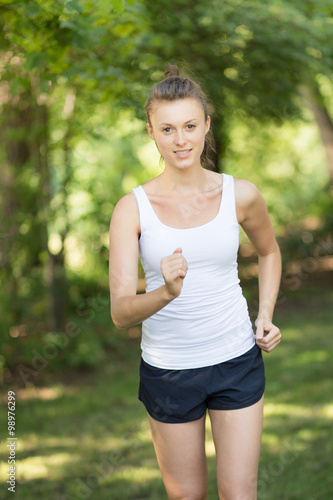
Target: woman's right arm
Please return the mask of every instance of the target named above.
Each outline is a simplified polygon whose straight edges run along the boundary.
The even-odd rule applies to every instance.
[[[139,249],[140,224],[138,208],[134,195],[131,193],[126,195],[117,203],[111,219],[110,234],[109,276],[111,300],[111,317],[116,327],[120,329],[126,328],[140,323],[164,307],[180,294],[182,286],[182,281],[186,275],[187,264],[179,248],[172,255],[164,258],[161,263],[161,269],[165,284],[155,290],[142,294],[137,294]]]

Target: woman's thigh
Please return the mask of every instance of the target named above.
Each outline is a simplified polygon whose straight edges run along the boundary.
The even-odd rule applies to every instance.
[[[166,423],[157,421],[148,415],[154,445],[156,454],[169,500],[205,500],[207,497],[207,469],[205,451],[205,414],[201,419],[186,423]]]
[[[257,403],[249,407],[235,410],[209,410],[212,428],[213,437],[216,450],[217,468],[217,477],[220,500],[255,500],[257,497],[257,477],[261,442],[263,419],[263,396]]]

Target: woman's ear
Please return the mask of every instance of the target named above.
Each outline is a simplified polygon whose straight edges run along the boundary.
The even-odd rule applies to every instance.
[[[211,121],[211,119],[209,115],[207,116],[206,125],[206,133],[205,131],[206,135],[210,129]]]
[[[152,140],[153,139],[155,142],[154,133],[153,135],[153,130],[149,123],[147,123],[146,126],[148,133]]]

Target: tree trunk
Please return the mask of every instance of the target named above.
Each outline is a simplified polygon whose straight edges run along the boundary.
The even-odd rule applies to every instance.
[[[312,111],[316,120],[327,156],[327,164],[329,176],[329,188],[332,195],[333,195],[333,122],[328,112],[321,94],[317,86],[313,86],[310,90],[310,88],[302,89],[307,100],[308,106]]]
[[[76,97],[74,90],[67,95],[63,112],[63,117],[67,127],[64,135],[63,144],[63,158],[64,174],[61,188],[62,196],[61,206],[63,222],[62,229],[60,233],[62,247],[57,255],[52,255],[55,272],[54,281],[53,313],[57,321],[56,325],[58,330],[62,326],[65,318],[64,312],[68,298],[66,273],[65,264],[65,241],[70,229],[69,220],[69,210],[68,203],[69,189],[73,174],[73,170],[71,160],[72,151],[71,142],[73,130],[72,129],[73,125],[72,120]]]
[[[39,94],[39,84],[37,74],[32,81],[37,106],[35,117],[35,134],[36,138],[32,146],[35,165],[40,175],[40,195],[37,201],[38,205],[39,217],[42,224],[42,250],[46,257],[44,263],[44,279],[47,295],[47,318],[48,328],[52,331],[59,331],[63,329],[65,321],[65,298],[67,289],[63,254],[59,256],[51,253],[48,246],[49,233],[48,229],[54,215],[51,207],[52,195],[53,197],[52,189],[49,144],[49,118],[47,105],[41,101]]]
[[[33,145],[34,157],[36,168],[40,175],[40,193],[38,201],[37,199],[39,215],[42,225],[42,251],[44,252],[45,258],[43,263],[44,267],[43,273],[46,290],[47,306],[47,319],[48,327],[52,332],[60,328],[61,320],[56,313],[56,292],[54,284],[55,278],[55,265],[53,256],[50,252],[48,246],[48,225],[51,219],[51,201],[52,197],[51,182],[51,177],[49,163],[48,134],[48,111],[46,105],[39,105],[36,110],[35,126],[36,128],[36,140]]]
[[[31,113],[29,107],[22,105],[22,100],[17,99],[4,105],[1,123],[2,134],[0,143],[3,154],[0,171],[0,250],[1,290],[4,295],[3,300],[7,305],[8,309],[2,319],[7,318],[10,327],[21,322],[21,310],[18,298],[18,278],[17,270],[20,263],[18,259],[19,247],[19,217],[21,201],[17,186],[19,174],[27,162],[30,154],[25,132],[25,125],[31,121]]]

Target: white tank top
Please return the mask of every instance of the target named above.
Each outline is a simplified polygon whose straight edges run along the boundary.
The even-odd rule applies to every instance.
[[[223,182],[221,202],[217,216],[208,223],[193,228],[179,229],[170,227],[162,223],[157,216],[142,186],[132,189],[138,204],[140,218],[141,234],[139,242],[140,256],[146,279],[146,293],[163,285],[164,281],[160,268],[161,259],[173,253],[176,248],[180,247],[188,265],[188,269],[180,295],[166,306],[143,322],[141,347],[143,360],[156,367],[168,369],[188,369],[214,365],[241,355],[248,351],[254,344],[253,331],[246,302],[239,284],[237,265],[237,256],[239,244],[239,229],[236,213],[234,180],[231,175],[223,174]]]

